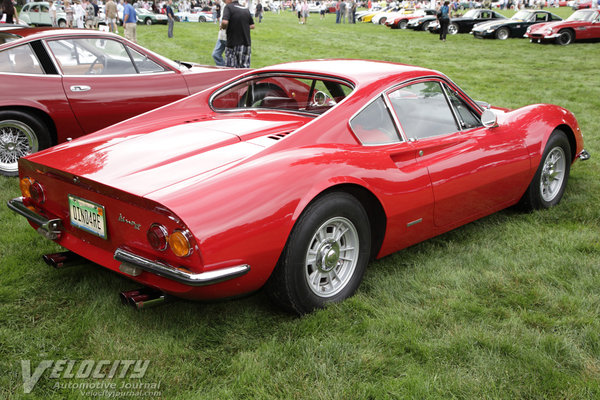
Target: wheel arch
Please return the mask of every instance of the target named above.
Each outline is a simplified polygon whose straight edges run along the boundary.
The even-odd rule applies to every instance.
[[[370,259],[372,259],[378,254],[383,242],[387,225],[387,217],[383,206],[378,198],[369,190],[363,186],[355,183],[341,183],[329,187],[320,192],[309,201],[302,207],[302,211],[294,220],[294,226],[300,216],[312,203],[329,194],[337,192],[346,193],[355,198],[361,205],[367,214],[371,227],[371,250]]]
[[[51,145],[57,145],[57,131],[56,126],[52,118],[44,111],[34,107],[22,106],[0,106],[0,111],[17,111],[30,114],[37,118],[46,125],[50,134]]]
[[[575,138],[575,134],[570,126],[566,124],[562,124],[558,126],[552,131],[560,130],[565,133],[569,142],[571,153],[571,158],[572,162],[575,161],[577,148],[577,143]]]

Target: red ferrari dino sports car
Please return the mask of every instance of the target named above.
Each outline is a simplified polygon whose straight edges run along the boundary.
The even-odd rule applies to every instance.
[[[356,291],[371,258],[381,257],[517,203],[528,209],[552,207],[561,200],[573,161],[588,158],[577,121],[569,111],[555,105],[539,104],[512,110],[493,108],[473,100],[442,73],[418,67],[382,62],[354,60],[316,60],[277,65],[251,71],[219,87],[206,90],[146,114],[21,159],[19,169],[22,196],[9,201],[9,208],[26,217],[38,232],[75,253],[154,289],[193,300],[230,297],[265,288],[277,303],[300,314],[349,297]]]

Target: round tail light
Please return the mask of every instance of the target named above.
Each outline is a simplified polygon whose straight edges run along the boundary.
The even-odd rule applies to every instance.
[[[170,235],[168,239],[169,245],[172,251],[176,256],[181,257],[187,257],[191,252],[191,247],[187,232],[181,231],[175,231]]]
[[[29,189],[32,200],[39,204],[43,204],[45,201],[45,195],[44,190],[42,186],[39,182],[34,182],[30,187]]]
[[[166,250],[168,242],[167,243],[168,237],[168,232],[166,228],[162,225],[154,223],[150,226],[147,232],[147,239],[153,249],[160,251]]]

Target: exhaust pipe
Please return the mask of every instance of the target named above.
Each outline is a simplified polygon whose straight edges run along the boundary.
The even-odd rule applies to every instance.
[[[70,251],[63,252],[46,254],[42,256],[43,260],[50,266],[54,268],[59,269],[73,266],[83,264],[89,261],[83,257],[82,257],[77,254]]]
[[[128,305],[138,310],[157,306],[165,303],[171,300],[165,293],[151,288],[145,287],[139,289],[120,292],[119,296],[123,305]]]

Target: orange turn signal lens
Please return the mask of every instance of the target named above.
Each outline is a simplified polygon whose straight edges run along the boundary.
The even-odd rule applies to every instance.
[[[35,181],[29,177],[25,177],[19,181],[21,182],[19,183],[21,192],[23,196],[23,197],[30,198],[31,194],[30,190],[31,186]]]
[[[175,231],[169,236],[168,240],[169,246],[174,254],[179,257],[187,257],[191,252],[191,247],[190,242],[188,238],[188,234],[182,231]]]

